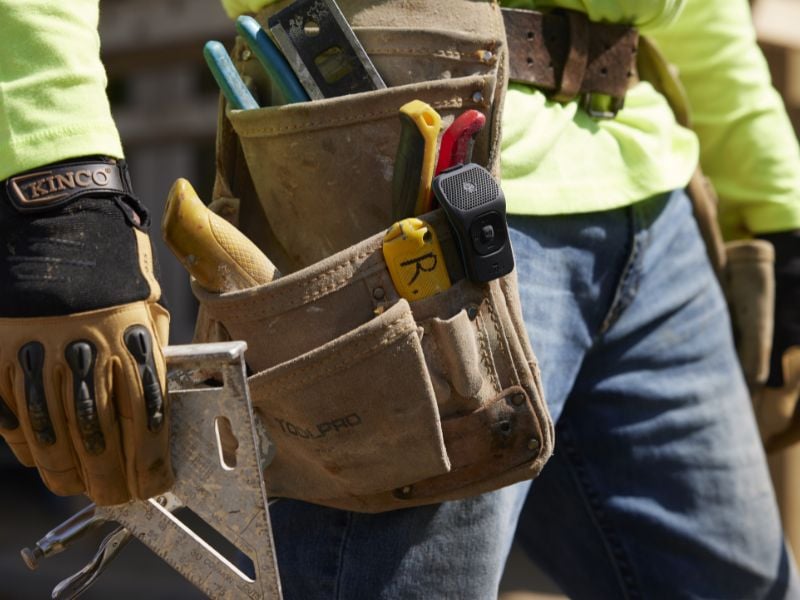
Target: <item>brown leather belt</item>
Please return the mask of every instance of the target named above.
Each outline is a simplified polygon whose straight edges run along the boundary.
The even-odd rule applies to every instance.
[[[590,22],[584,13],[562,10],[546,13],[528,10],[502,8],[510,59],[510,81],[532,85],[545,92],[554,100],[564,102],[579,98],[584,108],[595,118],[613,118],[622,107],[627,89],[638,81],[636,62],[639,35],[637,28],[625,25]]]

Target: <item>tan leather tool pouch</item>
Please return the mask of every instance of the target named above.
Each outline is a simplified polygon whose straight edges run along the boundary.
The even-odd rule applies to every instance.
[[[208,321],[221,323],[232,338],[247,340],[251,395],[277,450],[266,474],[269,492],[275,496],[296,498],[345,509],[374,512],[468,496],[536,476],[553,449],[552,427],[543,398],[536,364],[521,320],[515,274],[480,286],[462,278],[444,292],[410,303],[397,295],[382,255],[382,232],[335,255],[261,287],[219,295],[195,289]],[[455,244],[440,210],[424,216],[435,228],[446,257],[455,257]]]
[[[256,196],[259,210],[271,226],[273,239],[266,243],[281,246],[269,255],[284,255],[291,270],[310,265],[391,225],[391,191],[393,167],[400,133],[399,107],[411,100],[423,99],[441,114],[444,128],[462,111],[473,108],[485,113],[489,122],[476,141],[474,161],[493,168],[498,158],[499,120],[492,107],[500,107],[507,77],[503,22],[499,6],[487,0],[448,0],[408,3],[401,0],[384,1],[344,0],[338,3],[388,88],[316,101],[227,113],[228,137],[239,141]],[[240,41],[233,52],[237,65],[251,82],[262,104],[268,104],[272,93],[262,68]],[[217,187],[219,195],[228,195],[231,187],[237,187],[236,174],[225,151]],[[284,2],[268,8],[272,13],[288,4]],[[259,22],[266,23],[267,12],[258,15]]]
[[[536,476],[553,450],[553,428],[543,398],[536,362],[522,320],[515,273],[482,286],[466,280],[453,237],[441,210],[422,217],[436,230],[453,286],[431,297],[410,303],[397,294],[382,254],[382,237],[391,224],[392,173],[400,132],[399,107],[415,98],[428,102],[442,115],[444,128],[465,109],[475,108],[487,114],[487,125],[477,139],[473,160],[497,171],[500,113],[507,78],[502,17],[497,3],[486,0],[439,0],[408,5],[407,0],[339,0],[339,4],[387,85],[386,89],[317,101],[244,111],[222,110],[218,138],[215,200],[231,207],[231,198],[239,201],[239,227],[268,254],[286,276],[261,287],[219,295],[195,289],[201,304],[200,340],[221,334],[247,341],[251,394],[277,451],[265,475],[269,493],[355,511],[376,512],[470,496]],[[239,43],[233,57],[265,105],[271,93],[260,68]]]

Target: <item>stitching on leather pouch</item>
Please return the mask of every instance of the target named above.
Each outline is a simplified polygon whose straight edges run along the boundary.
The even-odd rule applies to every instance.
[[[396,110],[378,111],[371,113],[360,113],[356,119],[351,117],[336,119],[327,119],[323,121],[305,121],[301,124],[293,126],[279,127],[266,127],[252,128],[248,125],[241,125],[245,132],[239,133],[243,137],[255,137],[259,135],[272,134],[280,135],[296,131],[301,131],[323,129],[331,128],[340,125],[357,123],[384,118],[396,117],[398,111]],[[463,102],[470,99],[460,95],[455,99],[429,103],[435,108],[445,108],[453,106],[461,106]],[[459,103],[452,104],[459,101]]]
[[[491,295],[488,304],[488,308],[497,336],[501,353],[506,360],[514,377],[516,385],[522,385],[521,379],[512,354],[507,346],[510,342],[509,337],[506,333],[494,303],[493,295]],[[507,300],[504,295],[505,300],[508,307]]]
[[[502,391],[492,358],[490,345],[486,334],[482,326],[485,320],[479,315],[476,319],[476,328],[481,350],[481,360],[497,392]]]
[[[495,307],[493,299],[490,295],[489,301],[487,304],[488,310],[498,339],[502,340],[506,339],[505,331],[500,320]],[[500,346],[501,352],[508,361],[511,362],[511,357],[505,345],[501,343]]]
[[[282,127],[258,127],[245,123],[240,125],[242,131],[236,131],[241,137],[254,137],[267,134],[275,134],[279,135],[296,131],[300,131],[331,128],[339,125],[359,123],[380,118],[396,117],[397,109],[386,109],[388,110],[369,113],[360,113],[353,116],[334,119],[327,119],[320,121],[305,121],[301,124]],[[459,107],[471,101],[471,96],[459,95],[449,100],[444,100],[428,103],[435,108]],[[477,75],[472,78],[481,79],[494,78],[494,75]],[[464,87],[472,90],[475,86],[466,85],[466,81]],[[486,80],[481,84],[486,87]],[[437,80],[441,81],[453,81],[451,80]]]
[[[263,301],[260,297],[249,297],[244,299],[218,300],[206,304],[213,316],[216,311],[226,311],[232,309],[246,311],[241,319],[234,316],[223,319],[216,319],[222,322],[238,322],[254,320],[256,318],[274,316],[276,313],[260,307]],[[353,276],[346,276],[332,282],[324,288],[319,288],[312,293],[303,295],[300,300],[288,302],[288,308],[296,308],[344,287],[346,283],[352,280]],[[308,284],[302,287],[313,287],[315,283],[339,271],[347,269],[372,254],[376,250],[370,249],[335,267],[313,277]],[[271,293],[270,299],[278,299],[288,296],[293,295],[297,285],[293,285],[291,288]],[[277,315],[286,311],[280,310]]]
[[[457,60],[470,63],[485,64],[477,56],[478,48],[471,54],[458,51],[438,48],[382,48],[378,51],[370,54],[380,56],[386,55],[389,56],[418,56],[422,55],[431,56],[435,58],[443,58]]]
[[[313,293],[308,293],[303,295],[301,304],[304,304],[311,300],[317,299],[334,291],[343,288],[344,284],[352,280],[353,276],[349,275],[333,281],[326,286],[317,288]],[[350,267],[361,261],[365,258],[373,254],[372,250],[358,255],[344,265],[339,266],[315,277],[309,282],[308,287],[312,288],[320,281],[332,274]]]
[[[347,368],[356,363],[361,362],[363,358],[384,347],[388,347],[398,340],[416,331],[416,326],[412,323],[411,327],[402,327],[400,322],[405,318],[405,314],[388,325],[386,333],[380,337],[377,343],[367,343],[371,340],[364,340],[353,345],[350,349],[356,349],[363,345],[369,346],[344,360],[335,354],[330,356],[318,362],[299,369],[294,369],[268,382],[269,388],[277,392],[291,390],[314,382],[332,373]],[[304,379],[302,375],[310,371],[317,371],[312,378]],[[333,364],[329,367],[325,367],[320,370],[320,365]],[[290,383],[281,383],[285,381]]]

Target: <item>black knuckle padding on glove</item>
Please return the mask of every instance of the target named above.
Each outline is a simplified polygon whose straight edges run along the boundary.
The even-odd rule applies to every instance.
[[[73,395],[76,419],[82,442],[87,452],[93,455],[101,454],[106,448],[105,440],[100,424],[95,392],[94,375],[94,368],[96,356],[96,349],[89,341],[79,341],[69,345],[65,352],[65,357],[73,376]]]
[[[47,446],[55,444],[56,438],[45,395],[43,371],[44,365],[44,346],[38,342],[30,342],[21,348],[19,354],[19,360],[25,379],[25,400],[32,429],[37,440],[41,444]]]
[[[164,419],[164,401],[163,396],[156,372],[156,368],[153,353],[152,337],[147,329],[139,325],[128,328],[124,337],[126,346],[136,361],[142,382],[145,406],[148,422],[148,429],[152,432],[157,432],[161,429]]]

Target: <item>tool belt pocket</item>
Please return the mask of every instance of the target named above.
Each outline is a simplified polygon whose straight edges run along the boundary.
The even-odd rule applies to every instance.
[[[266,285],[239,292],[217,295],[195,288],[207,319],[219,323],[232,338],[247,340],[251,391],[257,411],[275,445],[274,459],[266,471],[267,488],[273,496],[295,498],[351,510],[375,512],[469,496],[536,476],[550,455],[553,441],[552,426],[543,400],[536,364],[521,323],[515,274],[481,285],[462,279],[436,295],[410,303],[396,294],[381,250],[382,232],[329,258]],[[437,210],[424,217],[436,230],[445,254],[456,252],[443,215]]]
[[[226,116],[240,145],[260,208],[272,227],[276,242],[286,251],[294,268],[306,266],[351,246],[391,224],[391,196],[392,174],[400,133],[399,107],[415,99],[424,100],[439,113],[445,125],[466,109],[476,109],[486,114],[489,124],[475,142],[474,161],[486,165],[496,160],[494,127],[499,126],[490,109],[503,87],[498,73],[503,57],[494,38],[473,35],[372,27],[355,30],[389,88],[314,101],[242,111],[227,111]],[[239,45],[233,52],[237,64],[260,98],[270,98],[271,89],[255,59],[242,60]],[[302,225],[288,228],[287,223]]]

